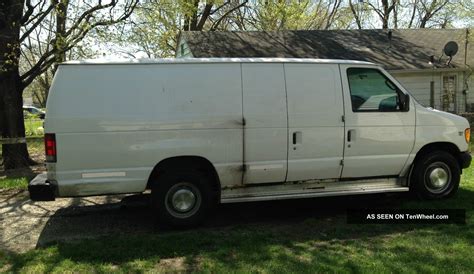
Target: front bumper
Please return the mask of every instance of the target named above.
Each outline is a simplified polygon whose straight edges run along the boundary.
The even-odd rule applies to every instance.
[[[47,178],[46,172],[38,175],[30,182],[29,181],[28,190],[30,194],[30,199],[34,201],[54,201],[56,196],[57,190],[56,184],[51,183]]]
[[[469,152],[461,152],[459,155],[459,162],[462,169],[464,169],[470,166],[472,158],[472,157]]]

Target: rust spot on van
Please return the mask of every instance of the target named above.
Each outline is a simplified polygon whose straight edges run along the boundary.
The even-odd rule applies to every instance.
[[[236,166],[231,166],[221,167],[218,169],[218,173],[222,188],[229,187],[239,186],[242,185],[242,165],[234,165]]]

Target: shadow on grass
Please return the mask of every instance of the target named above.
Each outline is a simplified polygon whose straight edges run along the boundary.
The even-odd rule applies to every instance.
[[[0,169],[0,177],[3,177],[7,179],[12,179],[25,178],[28,180],[34,179],[33,178],[37,175],[31,167],[27,167],[25,168],[10,170],[6,170]]]
[[[29,167],[10,170],[5,170],[3,164],[2,154],[2,150],[0,148],[0,177],[13,178],[13,179],[23,177],[25,177],[29,180],[33,179],[38,173],[45,171],[44,163],[45,159],[44,150],[44,138],[41,134],[41,136],[26,136],[27,146],[30,159],[27,161],[31,164]]]
[[[474,191],[461,188],[457,196],[448,200],[424,202],[417,201],[408,194],[371,195],[220,205],[205,225],[193,230],[177,231],[162,229],[155,223],[153,215],[147,207],[148,196],[142,195],[130,198],[115,204],[65,208],[57,211],[49,220],[41,234],[37,245],[47,249],[48,256],[37,250],[12,258],[12,271],[19,271],[39,261],[44,267],[45,272],[61,269],[64,265],[78,271],[100,270],[107,271],[116,267],[125,272],[131,272],[158,267],[162,259],[184,258],[179,262],[185,270],[236,271],[276,271],[280,272],[349,271],[379,270],[399,271],[470,270],[474,262],[472,257],[466,255],[471,252],[474,239],[472,216]],[[467,225],[347,225],[345,213],[348,208],[466,208],[468,217]]]

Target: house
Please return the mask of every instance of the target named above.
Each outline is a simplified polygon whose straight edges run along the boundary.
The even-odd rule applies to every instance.
[[[396,30],[324,30],[264,32],[258,31],[244,32],[240,31],[230,32],[182,32],[179,37],[177,57],[194,57],[198,58],[215,57],[282,57],[305,58],[340,59],[364,60],[380,64],[394,76],[409,90],[420,103],[439,109],[455,113],[474,112],[474,44],[469,41],[470,29],[398,29]],[[456,42],[450,44],[458,47],[456,54],[451,58],[444,53],[445,45],[451,41]]]

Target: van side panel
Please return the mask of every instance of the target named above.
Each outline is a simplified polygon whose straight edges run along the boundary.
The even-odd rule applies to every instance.
[[[244,64],[242,66],[243,94],[243,100],[244,116],[246,123],[244,131],[244,161],[246,168],[244,179],[244,184],[283,182],[285,181],[287,169],[287,149],[288,145],[287,130],[287,109],[286,94],[283,64],[274,63],[264,64],[266,63]]]
[[[45,124],[46,133],[56,133],[58,155],[56,165],[52,170],[58,170],[54,176],[58,183],[60,196],[92,195],[97,194],[139,192],[144,191],[149,176],[154,166],[163,159],[183,155],[192,155],[204,157],[214,164],[223,186],[241,184],[242,146],[242,97],[240,64],[226,64],[167,64],[129,65],[80,65],[60,66],[52,87],[48,104],[48,115]]]
[[[287,181],[293,181],[315,179],[339,178],[341,173],[341,161],[343,157],[344,133],[342,88],[337,64],[285,64],[286,81],[288,98],[289,132],[288,172]]]

